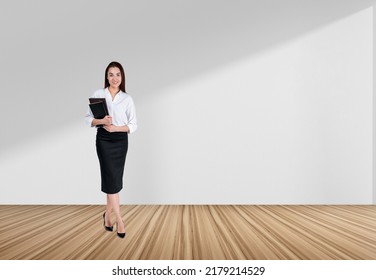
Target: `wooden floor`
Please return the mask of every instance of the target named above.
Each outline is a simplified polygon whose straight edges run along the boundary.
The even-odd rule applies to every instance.
[[[118,238],[115,232],[106,232],[103,227],[102,214],[105,208],[101,205],[53,205],[0,205],[0,259],[110,259],[163,260],[178,259],[182,260],[241,259],[277,260],[314,259],[328,260],[337,259],[376,259],[376,206],[345,206],[323,205],[319,206],[245,205],[232,206],[228,205],[132,205],[120,207],[126,225],[127,235],[125,239]]]

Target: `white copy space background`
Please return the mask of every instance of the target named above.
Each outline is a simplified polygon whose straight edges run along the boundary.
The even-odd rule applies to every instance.
[[[54,7],[46,1],[37,1],[33,7],[27,0],[1,5],[1,32],[3,36],[0,65],[3,128],[1,134],[0,161],[0,204],[95,204],[105,202],[104,194],[100,192],[99,166],[95,152],[95,130],[84,127],[83,120],[88,98],[95,89],[102,87],[105,66],[112,60],[120,61],[127,71],[127,89],[135,100],[140,130],[131,135],[124,180],[125,188],[120,195],[123,203],[136,204],[372,204],[372,148],[373,14],[372,1],[328,1],[268,1],[265,5],[256,1],[195,1],[178,5],[166,0],[157,4],[152,1],[109,1],[104,4],[93,4],[88,1],[66,2]]]

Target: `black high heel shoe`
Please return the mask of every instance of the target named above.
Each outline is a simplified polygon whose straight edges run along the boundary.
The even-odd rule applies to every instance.
[[[126,234],[125,232],[123,233],[119,233],[117,230],[117,236],[121,238],[124,238]],[[118,229],[118,225],[117,223],[117,227]]]
[[[103,214],[103,219],[104,223],[103,224],[105,228],[105,230],[110,231],[112,232],[113,230],[113,226],[106,226],[105,223],[105,211]]]

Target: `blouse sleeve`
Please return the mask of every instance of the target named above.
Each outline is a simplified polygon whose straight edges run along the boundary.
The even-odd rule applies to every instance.
[[[90,109],[89,104],[88,107],[87,113],[86,113],[84,118],[85,122],[86,125],[92,127],[96,127],[92,125],[92,120],[93,122],[94,117]],[[97,90],[91,97],[93,98],[97,97]]]
[[[92,122],[94,118],[94,117],[91,111],[89,106],[87,107],[89,107],[85,116],[85,123],[87,126],[94,127],[92,124]]]
[[[132,98],[130,98],[130,101],[128,106],[127,107],[126,114],[128,119],[128,123],[127,125],[129,128],[129,133],[133,133],[135,130],[136,132],[137,126],[136,111],[134,103]]]

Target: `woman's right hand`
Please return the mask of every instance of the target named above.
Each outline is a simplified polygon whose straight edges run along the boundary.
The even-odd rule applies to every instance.
[[[102,120],[102,124],[105,125],[111,125],[112,123],[112,117],[110,116],[105,116]]]

